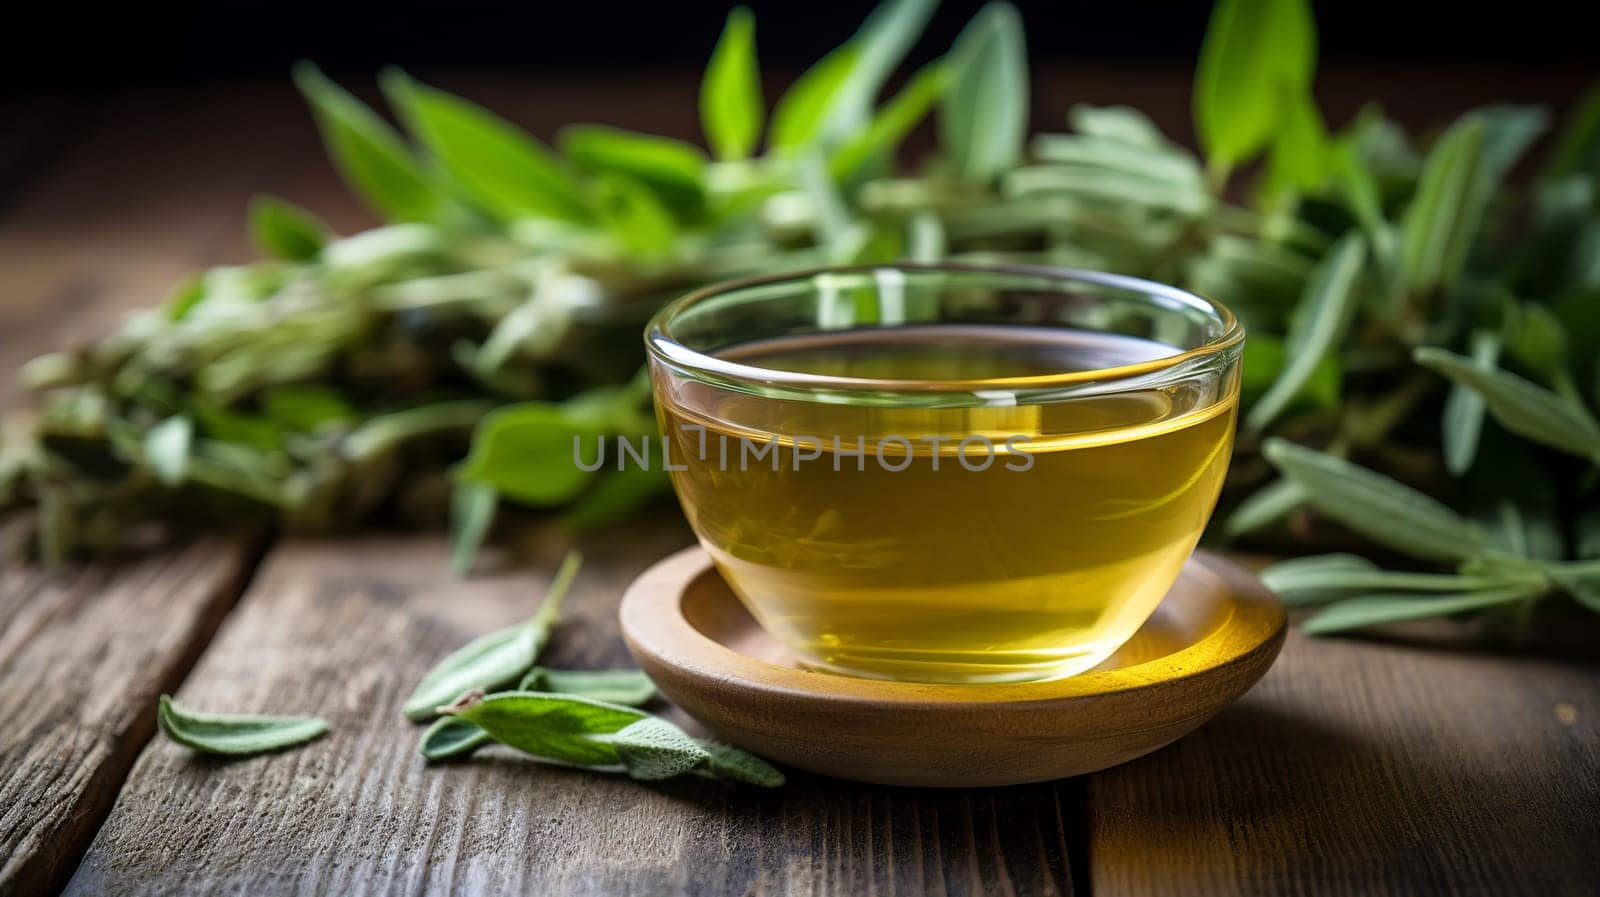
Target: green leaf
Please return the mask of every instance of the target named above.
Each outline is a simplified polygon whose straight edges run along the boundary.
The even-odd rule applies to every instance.
[[[163,421],[150,429],[144,437],[144,461],[164,485],[175,487],[182,484],[186,476],[194,428],[192,420],[184,415],[177,415]]]
[[[428,221],[440,218],[447,205],[444,195],[433,184],[399,136],[365,105],[325,77],[314,65],[302,61],[293,68],[294,81],[312,107],[328,151],[349,187],[376,212],[393,221]]]
[[[1287,606],[1300,607],[1324,604],[1352,593],[1423,593],[1479,591],[1517,586],[1537,586],[1543,579],[1531,566],[1529,575],[1519,577],[1398,572],[1379,569],[1364,559],[1348,554],[1334,554],[1292,560],[1273,565],[1261,572],[1262,581],[1280,597]]]
[[[1581,605],[1594,612],[1600,613],[1600,572],[1580,573],[1569,573],[1558,569],[1551,572],[1552,579]]]
[[[479,637],[441,660],[419,683],[404,705],[404,714],[413,721],[430,720],[440,708],[472,689],[486,690],[511,684],[532,667],[549,638],[549,629],[558,618],[561,605],[581,564],[581,556],[575,551],[569,553],[558,570],[539,608],[529,620]]]
[[[268,419],[284,427],[303,432],[312,432],[332,424],[344,424],[356,419],[357,411],[347,400],[343,392],[336,387],[302,384],[274,387],[263,392],[260,401],[263,412]]]
[[[489,734],[480,727],[468,721],[454,717],[442,717],[431,724],[419,740],[418,752],[430,762],[471,754],[480,747],[493,741]]]
[[[1302,390],[1326,355],[1340,344],[1359,306],[1358,282],[1366,256],[1364,240],[1360,234],[1351,233],[1340,239],[1313,271],[1289,331],[1286,348],[1287,362],[1282,373],[1248,415],[1247,424],[1256,431],[1265,428]]]
[[[320,737],[328,731],[328,724],[320,718],[305,717],[216,714],[185,710],[174,703],[168,695],[164,694],[159,697],[158,722],[163,732],[174,741],[201,753],[234,756],[246,756],[275,751],[305,743]]]
[[[1314,20],[1306,0],[1219,0],[1213,11],[1203,43],[1196,75],[1193,102],[1196,130],[1213,169],[1224,174],[1271,143],[1285,116],[1284,95],[1303,95],[1309,90],[1316,63],[1316,40]]]
[[[755,45],[755,19],[749,8],[740,6],[730,11],[723,31],[709,61],[700,89],[700,117],[708,142],[719,159],[736,160],[748,158],[758,145],[763,121],[764,105]]]
[[[1307,501],[1319,511],[1375,541],[1402,552],[1424,559],[1463,560],[1480,553],[1488,544],[1487,534],[1441,503],[1394,480],[1341,459],[1276,437],[1263,444],[1263,455],[1283,473],[1306,489]]]
[[[1483,368],[1473,361],[1435,347],[1421,347],[1414,352],[1414,359],[1418,364],[1471,388],[1483,397],[1489,411],[1507,430],[1550,447],[1600,463],[1600,422],[1576,401],[1538,386],[1518,376],[1497,368]]]
[[[630,181],[645,185],[659,197],[661,202],[686,214],[694,213],[703,202],[708,161],[703,152],[692,144],[671,138],[638,133],[602,125],[575,125],[564,128],[558,135],[558,143],[564,153],[583,170],[605,176],[620,175]]]
[[[1470,468],[1477,453],[1486,406],[1482,397],[1478,392],[1461,383],[1455,383],[1444,403],[1441,431],[1442,452],[1447,470],[1454,475],[1461,476]],[[1483,370],[1494,370],[1500,347],[1499,337],[1492,332],[1480,331],[1473,335],[1473,363]]]
[[[471,571],[472,564],[491,528],[497,507],[498,497],[492,486],[474,482],[458,482],[453,485],[451,505],[452,572],[458,576],[464,576]]]
[[[577,497],[561,521],[571,531],[584,531],[623,520],[645,503],[669,490],[670,481],[664,469],[658,465],[660,460],[658,452],[652,452],[651,467],[630,464],[622,470],[608,473]]]
[[[576,497],[592,479],[594,470],[585,470],[578,462],[594,467],[605,459],[596,456],[609,429],[605,420],[558,403],[531,402],[504,407],[484,417],[474,434],[470,453],[458,472],[458,479],[490,485],[503,497],[534,506],[561,506]]]
[[[1080,103],[1069,108],[1068,123],[1076,133],[1147,149],[1172,150],[1177,148],[1142,111],[1128,106],[1096,106]]]
[[[1425,160],[1419,185],[1402,221],[1400,265],[1404,285],[1419,290],[1453,285],[1465,265],[1469,250],[1479,230],[1493,184],[1486,176],[1484,154],[1486,128],[1483,118],[1469,115],[1450,128],[1436,143]]]
[[[1552,181],[1583,172],[1600,175],[1600,84],[1589,88],[1574,106],[1562,131],[1549,155],[1549,161],[1542,175],[1543,180]]]
[[[674,216],[658,199],[653,191],[640,182],[619,174],[601,176],[596,191],[596,204],[600,220],[628,253],[645,258],[665,256],[675,247],[678,231]]]
[[[413,80],[396,68],[384,71],[382,81],[386,94],[413,132],[449,175],[477,205],[503,222],[537,216],[580,223],[590,220],[584,188],[576,173],[559,156],[530,135],[476,104]]]
[[[847,43],[827,55],[798,79],[780,99],[775,109],[769,141],[773,149],[790,153],[820,142],[833,146],[867,122],[875,98],[924,28],[934,8],[934,0],[888,0],[874,10]]]
[[[878,111],[867,126],[843,144],[830,160],[830,171],[835,178],[842,180],[854,175],[869,160],[891,154],[925,116],[944,92],[950,80],[948,67],[941,62],[935,62],[919,71],[900,92]]]
[[[1430,618],[1503,605],[1532,598],[1543,591],[1544,587],[1526,585],[1425,597],[1408,594],[1379,594],[1347,599],[1330,604],[1317,614],[1301,624],[1301,631],[1312,636],[1378,624]]]
[[[750,784],[760,787],[773,788],[781,787],[785,782],[785,775],[760,757],[735,747],[711,740],[702,739],[699,743],[710,755],[707,772],[717,778]]]
[[[984,6],[957,38],[950,55],[953,78],[941,107],[940,122],[943,148],[962,176],[975,182],[988,183],[1015,166],[1021,157],[1027,129],[1030,99],[1025,40],[1020,16],[1010,3],[992,2]]]
[[[655,717],[646,717],[618,731],[607,738],[632,778],[644,781],[664,780],[689,772],[709,762],[710,754],[695,740],[671,723]]]
[[[1332,147],[1322,115],[1309,91],[1295,91],[1286,86],[1281,104],[1279,125],[1271,145],[1268,159],[1267,192],[1273,196],[1285,191],[1310,192],[1319,188],[1328,180],[1333,168]]]
[[[478,726],[495,741],[545,760],[608,771],[623,771],[623,761],[615,746],[599,736],[611,735],[647,717],[643,712],[573,696],[511,691],[467,700],[447,708],[447,715]]]
[[[1487,177],[1495,181],[1503,179],[1548,127],[1549,115],[1542,107],[1497,104],[1478,108],[1471,113],[1483,119],[1485,124],[1484,160]]]
[[[1300,484],[1290,479],[1283,478],[1274,481],[1253,493],[1236,507],[1223,524],[1222,529],[1223,535],[1231,540],[1263,528],[1278,521],[1307,502],[1307,493]]]
[[[517,687],[517,691],[545,692],[575,695],[597,701],[625,706],[642,706],[654,698],[657,690],[649,677],[641,671],[624,669],[595,671],[554,669],[536,666],[522,678]]]
[[[300,262],[314,260],[328,241],[326,226],[311,213],[291,203],[268,195],[258,195],[251,202],[249,210],[250,229],[256,245],[268,255],[285,260]]]

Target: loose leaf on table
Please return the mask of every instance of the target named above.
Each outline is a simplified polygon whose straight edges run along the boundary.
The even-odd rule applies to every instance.
[[[1576,401],[1541,387],[1503,369],[1482,367],[1474,361],[1435,347],[1421,347],[1414,354],[1416,362],[1472,389],[1482,396],[1488,410],[1507,430],[1553,448],[1600,463],[1600,424],[1589,411]]]
[[[1271,141],[1285,114],[1284,96],[1301,96],[1309,90],[1316,63],[1315,25],[1309,4],[1303,0],[1219,0],[1212,11],[1195,77],[1193,101],[1196,129],[1213,171],[1223,174],[1255,155]]]
[[[1443,504],[1394,480],[1340,458],[1273,437],[1263,445],[1263,455],[1285,475],[1305,488],[1307,501],[1318,510],[1355,531],[1396,550],[1424,559],[1463,560],[1480,553],[1489,543],[1485,532]]]
[[[288,261],[302,262],[315,259],[328,241],[326,226],[308,211],[278,198],[259,194],[251,202],[248,212],[252,237],[258,247],[271,256]]]
[[[1280,376],[1249,412],[1246,423],[1258,430],[1267,426],[1303,388],[1326,355],[1340,344],[1359,305],[1358,283],[1366,255],[1363,235],[1351,233],[1341,239],[1313,271],[1290,328],[1286,348],[1287,362]]]
[[[386,94],[414,134],[477,205],[504,221],[531,216],[582,223],[590,219],[583,187],[575,171],[554,152],[527,133],[474,103],[413,80],[396,68],[384,71],[382,81]]]
[[[730,11],[723,32],[711,55],[701,85],[699,100],[701,124],[710,145],[718,158],[725,161],[744,159],[750,156],[759,142],[764,112],[760,74],[756,56],[754,15],[748,8],[740,6]]]
[[[654,684],[646,674],[638,670],[570,670],[535,667],[522,678],[516,689],[521,691],[569,694],[607,703],[628,706],[641,706],[654,698],[656,691]]]
[[[640,780],[657,780],[690,773],[775,788],[783,783],[783,775],[759,758],[732,747],[694,739],[664,720],[631,708],[565,695],[516,691],[489,695],[470,694],[447,709],[450,718],[478,726],[495,741],[544,760],[604,772],[624,772]]]
[[[1483,397],[1479,392],[1463,383],[1456,381],[1445,401],[1441,426],[1442,454],[1448,471],[1457,476],[1464,474],[1471,466],[1477,453],[1486,407]],[[1492,332],[1480,331],[1472,336],[1472,363],[1486,371],[1494,369],[1500,349],[1500,338]]]
[[[450,716],[445,716],[433,722],[419,739],[418,752],[430,762],[470,754],[480,747],[493,742],[489,734],[480,727],[470,722]]]
[[[939,117],[943,147],[959,173],[970,180],[986,184],[1016,165],[1022,154],[1030,103],[1026,49],[1020,16],[1010,3],[992,2],[982,8],[957,39],[950,53],[951,81],[942,104]]]
[[[550,629],[559,617],[561,605],[581,564],[581,557],[575,550],[567,555],[554,577],[541,605],[529,620],[479,637],[446,657],[423,678],[403,707],[405,715],[414,722],[431,719],[440,707],[473,689],[487,690],[511,685],[532,667],[549,638]]]
[[[438,219],[448,203],[400,138],[377,114],[330,80],[311,63],[299,63],[293,70],[294,80],[314,111],[328,151],[350,188],[379,214],[396,221],[425,221]]]
[[[1541,585],[1519,585],[1491,589],[1425,597],[1409,594],[1379,594],[1347,599],[1330,604],[1299,626],[1304,633],[1315,635],[1379,624],[1430,618],[1506,605],[1536,597],[1549,587]]]
[[[179,486],[186,477],[194,427],[191,419],[185,416],[178,415],[159,423],[146,434],[144,442],[144,460],[162,483],[169,486]]]
[[[1493,184],[1487,177],[1485,155],[1486,124],[1481,117],[1468,115],[1440,136],[1425,160],[1420,182],[1403,218],[1399,263],[1403,284],[1418,291],[1453,285],[1463,268],[1480,227]]]
[[[201,753],[236,756],[246,756],[279,750],[307,742],[319,737],[328,731],[328,724],[320,718],[284,716],[262,716],[207,713],[187,710],[176,705],[167,694],[159,698],[158,721],[161,729],[172,740]]]

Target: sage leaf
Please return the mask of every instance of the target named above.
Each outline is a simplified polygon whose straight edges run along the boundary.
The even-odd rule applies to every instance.
[[[1229,539],[1235,539],[1277,522],[1307,501],[1307,491],[1297,482],[1288,478],[1281,478],[1257,490],[1237,505],[1224,522],[1222,528],[1223,535]]]
[[[452,550],[452,571],[458,576],[463,576],[470,572],[474,560],[491,528],[498,502],[498,497],[493,487],[479,482],[455,482],[452,492],[450,525]]]
[[[778,152],[796,152],[815,142],[821,133],[829,112],[845,82],[858,63],[861,55],[859,48],[852,44],[845,44],[826,55],[798,78],[780,98],[774,109],[768,139],[770,148]]]
[[[146,434],[144,442],[144,458],[146,463],[162,483],[168,486],[180,486],[186,477],[194,429],[192,420],[185,416],[177,415],[159,423]]]
[[[327,227],[311,213],[297,206],[272,196],[259,195],[251,201],[248,213],[252,237],[259,248],[270,256],[288,261],[303,262],[315,259],[329,240]]]
[[[647,675],[637,670],[566,670],[535,667],[524,676],[516,687],[518,691],[570,694],[606,703],[632,707],[643,706],[656,696],[656,688]]]
[[[630,463],[623,470],[607,473],[575,499],[570,508],[562,517],[562,523],[569,531],[580,532],[622,521],[640,507],[658,496],[670,491],[670,480],[665,470],[660,466],[660,453],[652,450],[648,467]]]
[[[1481,552],[1489,543],[1485,532],[1443,504],[1396,481],[1345,460],[1274,437],[1262,446],[1263,455],[1287,477],[1297,482],[1306,490],[1307,501],[1320,512],[1377,542],[1419,558],[1441,560],[1463,560]]]
[[[829,163],[831,173],[837,179],[845,179],[857,173],[869,160],[891,154],[895,149],[926,115],[944,92],[950,80],[948,67],[942,62],[935,62],[917,72],[902,90],[883,106],[873,117],[869,124],[841,146],[832,156]]]
[[[247,756],[280,750],[314,740],[329,731],[327,723],[319,718],[308,717],[217,714],[192,711],[180,707],[164,693],[158,700],[158,725],[169,738],[200,753],[233,756]]]
[[[1201,49],[1194,85],[1193,106],[1196,130],[1213,170],[1224,174],[1266,146],[1282,122],[1284,95],[1301,95],[1309,88],[1316,61],[1315,25],[1309,4],[1303,0],[1221,0],[1214,6]]]
[[[1318,635],[1385,623],[1424,619],[1503,605],[1533,598],[1546,589],[1542,586],[1520,585],[1480,591],[1473,591],[1426,597],[1404,594],[1378,594],[1346,599],[1331,604],[1299,626],[1305,634]]]
[[[397,134],[370,109],[327,78],[313,64],[302,62],[293,69],[294,81],[312,107],[329,154],[352,190],[377,213],[396,221],[428,221],[440,218],[448,203]]]
[[[533,666],[549,638],[549,629],[559,617],[560,608],[581,564],[581,556],[575,550],[567,555],[554,577],[539,608],[529,620],[479,637],[444,658],[419,683],[404,705],[405,717],[414,721],[430,720],[440,707],[473,689],[489,690],[514,683]]]
[[[1348,554],[1334,554],[1290,560],[1270,566],[1261,572],[1262,581],[1290,607],[1299,607],[1323,604],[1352,593],[1426,593],[1479,591],[1487,589],[1539,585],[1544,579],[1531,564],[1523,575],[1475,575],[1402,572],[1382,570],[1364,559]]]
[[[462,481],[481,483],[512,500],[536,506],[560,505],[574,499],[592,479],[595,470],[606,459],[598,454],[609,429],[604,421],[560,403],[530,402],[507,406],[484,416],[474,432],[470,453],[459,469],[457,476]]]
[[[956,40],[950,54],[952,81],[939,111],[943,147],[959,173],[973,182],[988,183],[1015,166],[1022,154],[1028,124],[1029,86],[1025,41],[1020,17],[1011,3],[990,2],[981,9]]]
[[[658,202],[686,215],[696,213],[703,202],[708,161],[701,149],[692,144],[671,138],[634,132],[602,125],[574,125],[563,128],[556,141],[565,155],[584,170],[614,180],[619,176],[629,182],[647,187]]]
[[[729,745],[712,740],[702,739],[698,743],[710,755],[705,774],[724,780],[746,783],[765,788],[779,788],[786,782],[783,773],[758,756]]]
[[[1589,88],[1575,104],[1549,156],[1549,161],[1541,176],[1544,181],[1551,182],[1579,173],[1600,171],[1600,84]]]
[[[626,771],[623,762],[615,747],[601,736],[611,735],[648,716],[644,712],[574,696],[512,691],[489,695],[446,708],[449,716],[478,726],[495,741],[542,759],[604,771]]]
[[[415,81],[398,69],[387,69],[380,78],[386,95],[412,132],[476,205],[504,222],[531,216],[581,223],[591,220],[583,187],[576,173],[555,153],[526,132],[472,102]]]
[[[687,773],[710,762],[710,755],[698,742],[670,723],[655,717],[645,717],[610,735],[607,739],[631,777],[644,781],[663,780]]]
[[[1421,347],[1414,352],[1414,359],[1420,365],[1468,387],[1481,395],[1489,411],[1507,430],[1558,450],[1600,463],[1600,422],[1576,401],[1545,389],[1503,369],[1482,367],[1474,361],[1435,347]]]
[[[1284,371],[1246,416],[1248,425],[1257,430],[1265,428],[1304,387],[1325,355],[1340,344],[1359,305],[1358,282],[1366,256],[1363,237],[1355,232],[1342,237],[1313,271],[1298,309],[1289,329]]]
[[[1481,117],[1467,116],[1442,135],[1427,156],[1417,189],[1403,218],[1399,261],[1404,285],[1420,291],[1453,284],[1464,266],[1469,249],[1479,230],[1488,199],[1484,173],[1484,147],[1486,127]]]
[[[712,53],[702,80],[699,98],[701,123],[708,142],[719,159],[726,161],[747,159],[755,149],[760,137],[764,107],[755,43],[755,19],[749,8],[741,6],[730,11],[723,31]]]
[[[626,251],[639,257],[662,257],[674,248],[678,231],[673,215],[659,200],[656,193],[641,182],[620,174],[606,174],[599,179],[595,195],[598,217]]]
[[[1172,150],[1177,148],[1143,112],[1128,106],[1096,106],[1079,103],[1072,106],[1068,113],[1068,123],[1076,133],[1148,149]]]
[[[1463,383],[1455,382],[1443,406],[1441,426],[1441,448],[1447,470],[1458,477],[1470,468],[1477,453],[1486,407],[1482,394]],[[1500,341],[1497,335],[1488,331],[1479,331],[1472,336],[1473,364],[1486,371],[1495,368],[1500,348]]]
[[[494,740],[480,727],[468,721],[454,717],[446,716],[434,721],[419,739],[418,752],[430,762],[468,755]]]
[[[1295,90],[1286,86],[1282,88],[1280,121],[1270,146],[1266,179],[1266,194],[1276,196],[1287,191],[1308,192],[1318,189],[1328,178],[1332,169],[1331,147],[1325,123],[1309,90]]]

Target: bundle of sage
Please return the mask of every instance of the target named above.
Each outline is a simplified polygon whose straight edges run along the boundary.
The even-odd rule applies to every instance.
[[[291,527],[326,528],[411,508],[439,520],[449,493],[458,568],[466,569],[503,505],[564,509],[574,527],[620,519],[663,486],[659,472],[585,472],[570,459],[573,436],[653,433],[637,370],[640,324],[665,299],[693,285],[744,274],[898,259],[1033,262],[1115,271],[1177,284],[1225,300],[1249,329],[1242,388],[1244,423],[1219,536],[1300,551],[1309,509],[1408,556],[1429,576],[1441,561],[1516,570],[1517,588],[1463,571],[1430,587],[1330,565],[1297,601],[1333,601],[1316,631],[1470,609],[1500,609],[1513,622],[1545,595],[1569,594],[1594,607],[1600,477],[1600,91],[1586,96],[1538,164],[1526,159],[1550,124],[1540,107],[1486,105],[1419,140],[1373,106],[1331,129],[1314,99],[1317,29],[1306,0],[1218,0],[1205,36],[1193,89],[1197,154],[1131,107],[1073,107],[1064,132],[1028,137],[1029,77],[1020,15],[1003,1],[985,5],[947,52],[878,99],[931,14],[932,0],[887,0],[850,39],[798,78],[766,114],[750,11],[734,9],[704,71],[699,109],[709,151],[683,141],[592,125],[570,126],[549,145],[480,107],[391,70],[380,81],[405,135],[308,64],[295,71],[336,167],[386,226],[338,239],[310,215],[275,199],[253,205],[250,226],[270,261],[206,272],[182,284],[165,305],[90,348],[36,360],[25,373],[46,395],[35,427],[0,451],[0,496],[36,509],[42,556],[50,560],[117,541],[140,519],[275,517]],[[939,147],[917,167],[895,164],[903,138],[936,112]],[[1388,516],[1397,502],[1420,513],[1454,548],[1400,534]],[[1323,450],[1315,463],[1289,448],[1262,450],[1272,436]]]
[[[402,708],[407,719],[420,723],[441,716],[422,734],[417,751],[429,762],[465,757],[488,743],[500,743],[547,762],[652,781],[689,775],[774,788],[784,784],[783,774],[760,758],[724,743],[692,737],[671,722],[637,709],[657,698],[654,684],[638,670],[558,670],[535,665],[560,615],[561,606],[582,563],[575,550],[564,559],[538,609],[528,620],[479,637],[444,658],[426,674]],[[320,718],[201,713],[180,708],[165,694],[158,705],[158,726],[170,739],[200,753],[246,757],[304,744],[329,732],[328,724]]]

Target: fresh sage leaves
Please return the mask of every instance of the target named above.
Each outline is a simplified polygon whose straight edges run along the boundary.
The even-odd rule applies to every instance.
[[[759,68],[756,55],[754,16],[747,7],[736,7],[729,13],[723,32],[710,57],[701,86],[699,101],[702,126],[708,141],[719,159],[726,161],[747,159],[757,147],[761,133],[764,111]]]
[[[562,693],[574,695],[606,703],[635,707],[645,705],[657,695],[654,683],[640,670],[570,670],[535,667],[522,678],[516,689],[520,691]]]
[[[965,178],[987,184],[1015,166],[1021,157],[1028,124],[1029,86],[1024,38],[1020,16],[1009,3],[993,2],[983,7],[958,38],[951,52],[952,83],[940,109],[942,139],[955,167]]]
[[[473,693],[443,710],[449,720],[475,725],[491,739],[543,760],[602,772],[623,773],[640,780],[660,780],[688,773],[776,788],[785,780],[779,771],[753,755],[725,745],[695,739],[667,721],[630,708],[569,695],[516,691],[487,695]],[[431,760],[451,755],[449,745],[470,742],[470,733],[437,727],[439,735],[434,742],[424,739],[423,753]]]
[[[529,620],[478,638],[449,655],[424,677],[403,707],[406,717],[416,722],[433,718],[439,708],[472,689],[484,690],[506,686],[515,682],[533,666],[550,636],[550,628],[558,618],[561,605],[581,564],[581,556],[575,551],[568,554],[555,576],[540,607]]]
[[[327,723],[320,718],[284,716],[260,716],[206,713],[180,708],[167,694],[159,697],[158,722],[161,730],[174,741],[201,753],[231,756],[247,756],[280,750],[314,740],[329,731]]]

